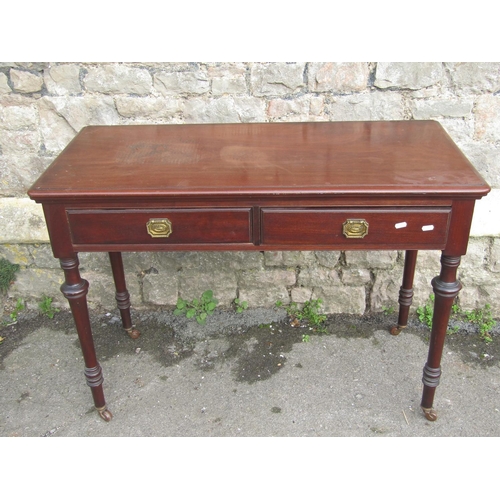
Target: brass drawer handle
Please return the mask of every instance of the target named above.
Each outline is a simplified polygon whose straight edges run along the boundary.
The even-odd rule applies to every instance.
[[[368,233],[369,224],[366,220],[362,219],[347,219],[343,224],[343,234],[348,238],[364,238]]]
[[[172,225],[171,221],[165,218],[166,219],[150,219],[146,225],[148,234],[152,237],[168,237],[172,232]]]

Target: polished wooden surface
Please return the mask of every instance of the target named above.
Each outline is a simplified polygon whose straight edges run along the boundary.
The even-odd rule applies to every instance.
[[[146,196],[220,194],[226,196],[234,194],[325,193],[329,194],[398,193],[410,195],[425,194],[485,195],[489,189],[437,121],[389,121],[385,122],[332,122],[245,124],[106,126],[91,126],[83,129],[29,191],[32,198],[42,200],[54,197],[105,196]]]
[[[79,251],[108,251],[124,330],[134,339],[140,335],[132,322],[121,251],[294,250],[405,250],[404,280],[399,295],[399,322],[390,332],[396,335],[407,325],[418,249],[442,249],[441,272],[432,282],[435,304],[428,359],[423,372],[422,408],[427,419],[437,419],[432,404],[441,373],[440,364],[451,306],[461,287],[456,275],[461,256],[466,254],[475,202],[491,190],[439,124],[432,121],[397,121],[389,122],[358,122],[185,125],[94,126],[83,129],[29,190],[30,198],[42,203],[54,256],[60,259],[66,278],[61,290],[70,303],[85,362],[85,376],[100,414],[105,421],[113,417],[107,408],[102,387],[103,377],[95,351],[86,300],[89,283],[79,275]],[[150,233],[153,224],[166,229],[163,234]]]

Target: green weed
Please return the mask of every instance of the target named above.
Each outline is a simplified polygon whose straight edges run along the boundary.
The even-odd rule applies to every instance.
[[[316,331],[320,333],[326,333],[326,329],[323,325],[327,318],[325,314],[320,313],[322,303],[324,302],[319,298],[305,302],[301,310],[295,302],[286,307],[287,314],[294,320],[301,322],[306,322]],[[309,341],[309,335],[303,335],[303,341]]]
[[[388,307],[384,306],[382,306],[382,311],[384,315],[392,315],[394,313],[395,309],[393,306]]]
[[[236,298],[235,298],[233,302],[235,309],[237,313],[241,313],[248,308],[248,302],[246,301],[241,301],[240,299]]]
[[[482,308],[477,308],[472,311],[465,312],[464,314],[467,319],[478,326],[480,338],[487,343],[494,341],[490,334],[491,330],[496,326],[496,321],[492,318],[491,307],[488,303]]]
[[[46,316],[51,319],[53,319],[56,313],[60,311],[52,305],[53,299],[44,295],[42,298],[41,302],[39,302],[38,306],[41,312]]]
[[[192,301],[188,301],[181,298],[178,299],[174,315],[185,315],[187,319],[195,318],[200,325],[204,325],[208,316],[213,314],[218,304],[218,299],[214,298],[212,290],[207,290],[202,294],[200,299],[193,299]]]
[[[18,314],[25,309],[25,307],[23,299],[19,298],[18,298],[15,305],[14,309],[10,314],[10,319],[14,322],[16,322],[18,318]]]
[[[452,304],[452,317],[457,320],[467,321],[476,325],[478,329],[480,338],[487,343],[494,341],[490,334],[492,329],[496,326],[496,322],[492,316],[491,307],[488,303],[482,308],[477,308],[471,311],[462,311],[458,304]],[[431,294],[426,304],[423,306],[417,308],[417,314],[420,321],[425,324],[431,329],[434,309],[434,295]],[[459,329],[458,325],[450,328],[447,333],[451,334],[456,333]]]
[[[1,257],[0,262],[0,292],[6,292],[14,280],[16,272],[18,271],[20,266],[18,264],[14,264],[10,263],[7,259]]]
[[[435,297],[432,293],[424,306],[419,306],[416,311],[420,322],[421,322],[427,325],[430,330],[432,327],[433,316],[434,308],[434,301]]]

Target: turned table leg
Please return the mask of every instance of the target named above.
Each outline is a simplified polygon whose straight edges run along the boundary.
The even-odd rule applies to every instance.
[[[109,252],[109,256],[116,289],[116,295],[115,295],[118,307],[120,311],[123,327],[128,334],[132,339],[136,339],[140,336],[140,332],[133,326],[131,317],[130,308],[131,305],[129,292],[127,291],[123,265],[122,256],[120,252]]]
[[[457,278],[457,270],[460,263],[460,256],[448,256],[443,254],[441,258],[441,271],[440,275],[432,280],[432,284],[435,297],[435,301],[432,328],[427,362],[424,367],[422,380],[424,384],[421,405],[423,411],[427,419],[433,421],[437,419],[437,415],[432,406],[436,388],[439,384],[441,372],[440,363],[449,319],[453,302],[461,289],[461,285]]]
[[[87,384],[91,389],[95,405],[101,417],[106,421],[112,420],[112,413],[107,409],[102,386],[103,380],[102,370],[97,360],[90,323],[86,298],[89,285],[87,281],[81,278],[79,271],[79,263],[77,253],[73,257],[60,259],[61,266],[65,274],[65,283],[61,286],[61,290],[70,305],[79,339],[85,363],[85,368],[84,373],[86,378]]]
[[[407,326],[410,307],[412,303],[413,295],[413,284],[418,250],[407,250],[405,254],[403,281],[399,294],[399,304],[400,304],[398,320],[398,324],[391,329],[390,333],[393,335],[397,335]]]

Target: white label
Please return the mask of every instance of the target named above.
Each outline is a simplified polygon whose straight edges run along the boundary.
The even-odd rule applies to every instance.
[[[395,223],[395,228],[398,229],[407,227],[407,223],[405,222]]]
[[[434,225],[426,225],[422,226],[422,231],[430,231],[434,230]]]

